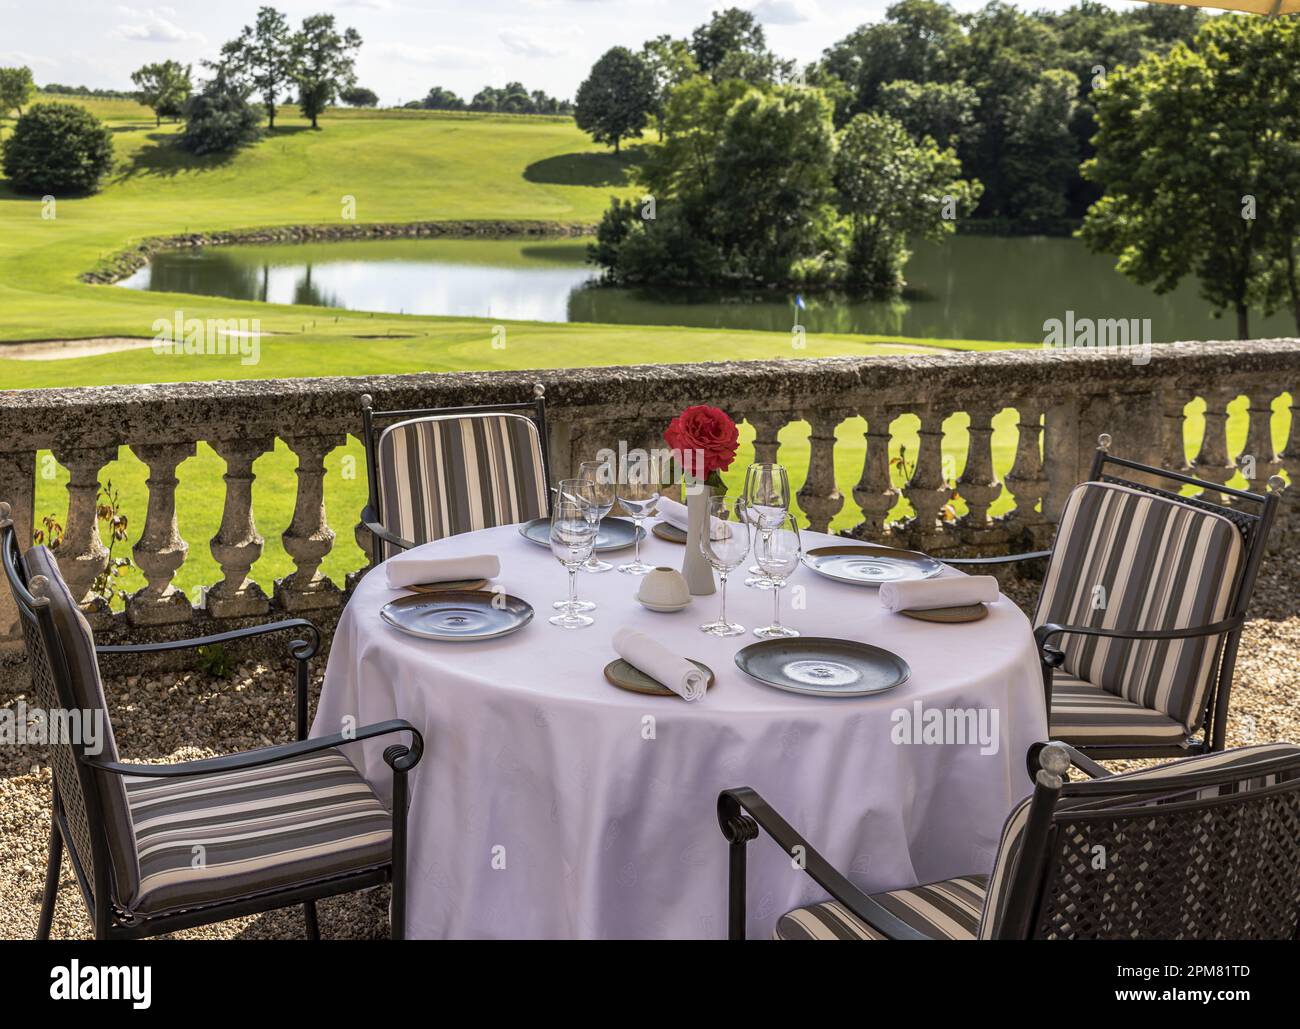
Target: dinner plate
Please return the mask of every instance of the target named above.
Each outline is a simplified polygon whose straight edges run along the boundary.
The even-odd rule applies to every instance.
[[[981,620],[987,616],[988,610],[984,603],[927,609],[901,610],[898,613],[915,619],[935,623],[949,624],[971,622]]]
[[[840,545],[809,549],[803,556],[803,562],[815,572],[837,581],[856,585],[877,586],[886,582],[927,579],[939,574],[943,568],[942,562],[922,553],[880,546],[856,545]]]
[[[607,517],[601,521],[594,549],[598,552],[616,551],[632,546],[637,540],[638,536],[644,541],[645,532],[643,528],[639,529],[629,520],[617,517]],[[546,518],[537,518],[521,525],[519,531],[528,541],[550,548],[550,520]]]
[[[912,672],[903,658],[881,648],[855,641],[820,637],[795,638],[767,640],[745,646],[735,656],[735,664],[750,677],[776,688],[801,694],[830,697],[859,697],[885,692],[905,683]]]
[[[401,588],[418,593],[430,593],[452,591],[476,591],[487,585],[487,579],[478,578],[434,583],[410,584]]]
[[[679,696],[665,685],[647,675],[620,657],[604,667],[605,678],[613,685],[629,691],[647,695],[660,696]],[[713,671],[706,665],[699,661],[687,658],[691,663],[708,676],[706,689],[713,687],[716,680]]]
[[[520,598],[501,592],[489,590],[444,592],[408,595],[385,604],[381,610],[382,619],[398,630],[413,636],[432,640],[458,642],[478,641],[500,637],[517,631],[529,623],[535,614],[532,606]]]

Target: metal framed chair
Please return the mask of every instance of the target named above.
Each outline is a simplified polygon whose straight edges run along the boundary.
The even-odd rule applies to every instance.
[[[726,790],[718,797],[718,821],[730,848],[729,937],[744,939],[746,917],[746,844],[765,832],[831,896],[829,900],[781,916],[772,934],[778,939],[1296,939],[1300,933],[1300,747],[1280,742],[1191,757],[1137,772],[1113,775],[1068,744],[1054,742],[1031,747],[1028,758],[1036,788],[1006,820],[993,871],[874,895],[865,894],[839,872],[751,788]],[[1093,779],[1065,781],[1071,764]]]
[[[392,937],[401,939],[405,933],[407,776],[423,755],[422,735],[405,720],[385,721],[346,733],[306,740],[308,663],[318,647],[319,633],[309,621],[293,619],[197,639],[137,646],[95,646],[92,633],[63,580],[52,552],[38,545],[20,553],[9,505],[0,503],[0,560],[18,608],[36,703],[61,725],[82,727],[49,740],[53,774],[53,806],[48,859],[37,939],[49,938],[64,846],[98,939],[142,938],[303,903],[308,936],[319,938],[314,900],[392,882]],[[293,632],[291,651],[297,663],[297,742],[174,765],[120,763],[99,672],[99,654],[140,654],[188,648],[278,632]],[[395,743],[383,752],[393,774],[391,812],[338,748],[350,742],[408,732],[409,744]],[[84,726],[102,725],[102,734],[91,739]]]
[[[1076,487],[1065,504],[1052,550],[1003,557],[948,559],[957,568],[1049,558],[1033,621],[1042,667],[1051,735],[1099,759],[1179,756],[1223,750],[1229,699],[1242,629],[1284,483],[1275,476],[1266,495],[1240,490],[1110,455],[1110,436],[1100,437],[1089,480]],[[1201,492],[1187,497],[1179,491],[1189,486]],[[1231,501],[1214,503],[1213,494]]]
[[[549,447],[543,386],[536,383],[532,401],[454,408],[375,411],[370,395],[362,395],[361,405],[368,474],[368,501],[360,519],[371,534],[371,559],[375,563],[422,543],[482,528],[528,521],[549,513]]]

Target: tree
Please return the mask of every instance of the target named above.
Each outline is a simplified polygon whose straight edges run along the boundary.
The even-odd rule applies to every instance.
[[[199,93],[191,97],[185,108],[186,127],[177,144],[182,148],[198,156],[227,153],[257,140],[261,136],[260,117],[239,88],[218,75]]]
[[[296,67],[294,35],[284,14],[269,6],[259,8],[254,24],[243,28],[239,36],[222,46],[220,63],[229,67],[228,78],[260,97],[267,115],[269,128],[273,129],[278,104],[294,80]]]
[[[847,259],[847,283],[856,290],[881,297],[899,292],[903,284],[903,270],[910,253],[908,245],[912,238],[940,239],[955,230],[955,216],[973,211],[981,187],[961,179],[961,164],[952,150],[940,150],[931,138],[915,141],[899,121],[881,113],[857,114],[841,132],[833,172],[840,208],[847,218],[850,237]]]
[[[672,90],[698,73],[698,67],[685,40],[675,39],[665,34],[644,43],[641,53],[642,59],[650,70],[654,84],[651,114],[655,117],[660,141],[664,138],[663,118],[668,96]]]
[[[1201,295],[1217,310],[1234,312],[1238,338],[1249,337],[1249,310],[1253,305],[1274,306],[1282,296],[1300,296],[1300,284],[1294,284],[1295,250],[1300,234],[1300,206],[1296,200],[1295,163],[1300,135],[1300,90],[1293,73],[1300,54],[1300,34],[1293,19],[1214,18],[1204,24],[1190,46],[1182,44],[1107,79],[1097,106],[1096,156],[1085,165],[1085,174],[1104,190],[1101,199],[1089,210],[1081,235],[1093,248],[1117,255],[1118,270],[1159,293],[1169,292],[1187,275],[1197,278]],[[1290,265],[1293,286],[1284,280]]]
[[[363,87],[351,87],[340,90],[339,97],[345,104],[355,107],[377,107],[379,102],[379,96],[371,90]]]
[[[355,85],[355,55],[362,43],[359,33],[351,27],[341,33],[336,29],[334,15],[319,14],[304,18],[301,31],[295,38],[295,64],[300,103],[304,115],[310,119],[313,129],[319,129],[318,117],[336,98],[340,90]]]
[[[140,102],[154,111],[159,126],[163,116],[175,118],[180,117],[192,91],[191,67],[172,60],[146,65],[131,74],[132,81],[139,91],[137,95]]]
[[[20,117],[23,113],[23,108],[35,96],[36,90],[30,67],[5,67],[0,69],[0,117],[6,117],[11,110],[16,110]]]
[[[97,190],[101,180],[112,168],[114,156],[112,131],[83,106],[64,103],[37,103],[17,119],[12,132],[0,147],[5,174],[18,192],[61,196],[90,194]]]
[[[417,103],[416,106],[434,110],[463,110],[466,106],[465,101],[459,96],[450,90],[437,86],[431,88],[423,101]]]
[[[580,86],[576,95],[575,121],[578,127],[591,135],[595,142],[611,144],[618,154],[623,139],[636,137],[643,131],[654,104],[654,82],[651,70],[642,59],[624,47],[615,47],[606,52],[593,66],[588,77]]]
[[[710,77],[715,83],[735,78],[757,85],[770,84],[790,77],[794,71],[794,62],[780,60],[767,48],[764,30],[750,11],[732,7],[712,14],[710,22],[693,30],[690,45],[690,51],[700,72]]]
[[[961,83],[917,82],[905,79],[883,84],[878,93],[879,111],[897,119],[915,139],[930,136],[942,148],[956,145],[959,140],[975,131],[975,113],[978,107],[978,98],[973,89]]]

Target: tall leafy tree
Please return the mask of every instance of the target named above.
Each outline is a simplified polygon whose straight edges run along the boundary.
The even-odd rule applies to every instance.
[[[356,85],[355,56],[362,43],[359,33],[354,28],[338,31],[333,14],[317,14],[304,19],[301,30],[294,39],[294,64],[300,104],[304,115],[310,119],[313,129],[319,128],[318,117],[337,97],[341,90]]]
[[[734,78],[758,85],[779,81],[790,77],[794,71],[794,62],[781,60],[768,49],[763,28],[750,11],[732,7],[712,14],[709,22],[695,29],[690,40],[690,51],[700,71],[716,82]]]
[[[1216,309],[1234,314],[1238,338],[1248,338],[1250,307],[1275,305],[1281,296],[1300,295],[1300,285],[1288,286],[1284,277],[1295,268],[1295,249],[1300,227],[1294,168],[1300,131],[1300,88],[1293,73],[1300,55],[1300,34],[1293,19],[1212,18],[1199,30],[1191,46],[1178,44],[1166,54],[1109,77],[1098,98],[1096,154],[1084,171],[1105,193],[1088,213],[1081,235],[1092,247],[1117,255],[1117,268],[1136,281],[1164,294],[1186,277],[1196,278],[1201,295]]]
[[[918,238],[937,240],[955,231],[955,217],[973,210],[981,186],[962,179],[960,163],[952,150],[940,150],[932,139],[915,140],[898,120],[877,112],[856,115],[842,131],[832,171],[840,208],[848,220],[847,284],[856,291],[883,296],[897,293],[903,285],[903,269],[910,254],[909,241]]]
[[[161,125],[161,118],[165,116],[175,118],[180,117],[192,92],[191,67],[172,60],[143,66],[132,73],[131,78],[137,89],[140,102],[154,111],[157,125]]]
[[[0,71],[0,117],[6,117],[10,111],[16,111],[18,115],[22,115],[24,106],[28,104],[35,95],[36,91],[30,67],[2,67]]]
[[[651,114],[655,119],[660,140],[664,138],[664,114],[669,92],[699,72],[688,43],[665,34],[648,41],[642,47],[641,56],[651,73],[654,85]]]
[[[961,83],[917,82],[909,80],[898,80],[884,85],[878,92],[878,109],[900,121],[914,138],[931,137],[943,148],[956,145],[961,138],[969,138],[977,131],[976,116],[978,98],[974,90]]]
[[[364,87],[355,86],[341,90],[338,98],[350,106],[357,107],[377,107],[379,102],[379,97],[374,91]]]
[[[580,86],[575,97],[575,119],[578,127],[592,136],[595,142],[612,145],[616,154],[620,151],[622,139],[637,137],[645,127],[654,104],[655,89],[652,71],[640,57],[624,47],[613,47],[594,64],[588,77]]]
[[[254,24],[243,28],[239,36],[222,46],[220,64],[227,68],[226,82],[246,88],[261,99],[268,119],[268,126],[273,129],[278,105],[288,92],[295,79],[295,38],[287,18],[275,8],[264,6],[258,10]]]

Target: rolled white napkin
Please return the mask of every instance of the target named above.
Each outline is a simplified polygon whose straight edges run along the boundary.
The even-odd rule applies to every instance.
[[[689,702],[703,698],[707,689],[707,676],[692,663],[674,653],[646,634],[623,626],[615,632],[613,639],[614,648],[619,656],[645,674],[666,686]]]
[[[670,498],[661,497],[656,506],[656,510],[661,520],[665,521],[684,532],[689,531],[689,513],[686,505]],[[714,538],[729,538],[731,530],[727,522],[714,516],[712,520]]]
[[[969,605],[976,603],[991,603],[997,600],[999,593],[997,578],[987,575],[974,576],[961,575],[921,580],[913,580],[883,583],[879,588],[879,599],[882,606],[889,611],[922,610]]]
[[[437,558],[417,549],[390,557],[385,564],[388,584],[391,589],[400,589],[411,585],[474,579],[492,579],[500,574],[500,560],[495,554],[482,554]]]

